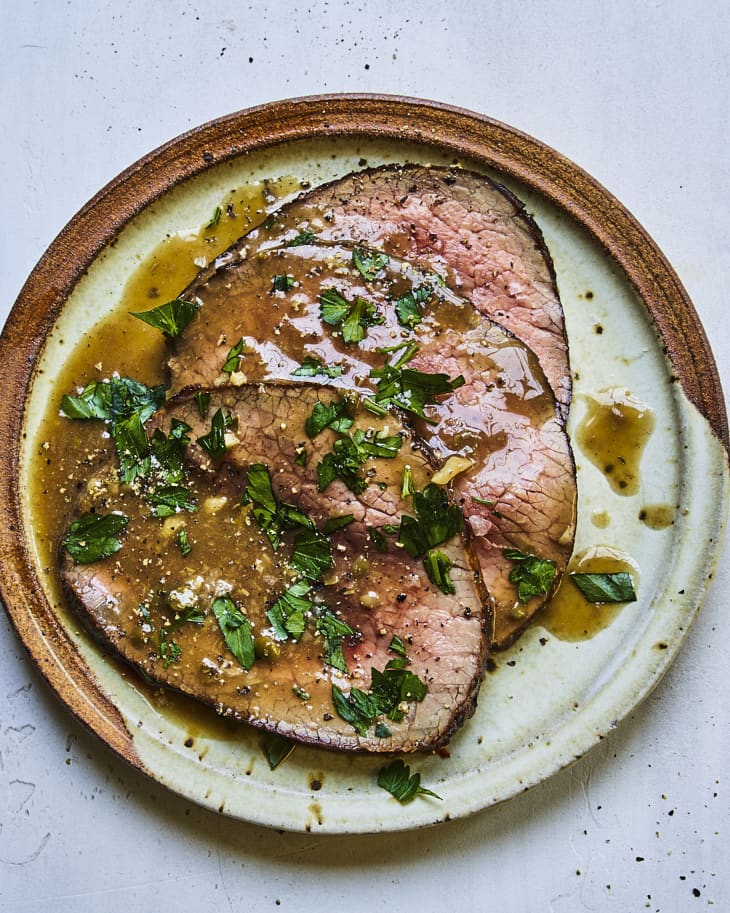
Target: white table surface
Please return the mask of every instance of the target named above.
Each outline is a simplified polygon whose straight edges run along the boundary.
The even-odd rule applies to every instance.
[[[726,389],[730,389],[730,20],[724,0],[628,0],[539,3],[354,0],[173,2],[46,0],[5,3],[3,9],[2,97],[3,241],[0,247],[0,306],[3,320],[30,270],[63,225],[99,188],[130,163],[159,144],[215,116],[278,98],[323,92],[370,91],[413,95],[456,104],[505,121],[557,148],[608,187],[644,225],[676,268],[706,326]],[[730,910],[730,711],[728,663],[730,571],[721,563],[713,589],[679,656],[654,694],[584,759],[526,794],[468,819],[409,834],[331,838],[280,833],[214,815],[168,792],[129,768],[76,723],[36,673],[5,617],[0,613],[0,909],[2,913],[115,911],[311,911],[321,909],[427,911],[651,911]]]

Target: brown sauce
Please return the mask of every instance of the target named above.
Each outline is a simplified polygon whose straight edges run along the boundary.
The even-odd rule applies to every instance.
[[[168,347],[160,332],[129,316],[129,311],[142,311],[179,295],[204,264],[208,264],[233,241],[265,219],[266,208],[272,205],[273,185],[231,192],[221,204],[217,224],[166,237],[130,277],[116,310],[92,329],[75,349],[57,379],[58,398],[50,403],[42,424],[33,497],[38,541],[44,564],[54,567],[59,542],[65,531],[79,489],[112,450],[101,423],[70,421],[59,414],[60,396],[117,373],[150,385],[169,382],[164,364]],[[181,720],[189,738],[229,738],[235,730],[190,700],[144,685],[140,687],[152,707],[166,717]],[[484,360],[485,372],[501,352],[505,356],[504,367],[498,366],[505,380],[504,396],[509,399],[512,411],[547,416],[552,403],[540,383],[541,373],[535,362],[521,367],[513,375],[527,377],[525,389],[510,386],[511,349],[509,343]],[[435,307],[425,330],[439,336],[442,326],[466,331],[472,323],[471,314],[445,297]],[[471,423],[466,409],[456,420],[451,451],[473,453],[485,442],[473,442]],[[300,360],[304,351],[301,332],[292,315],[283,333]],[[392,339],[377,337],[396,330],[390,327],[372,329],[372,342],[387,343]],[[275,184],[276,193],[287,193],[296,185],[290,178]],[[343,351],[321,352],[325,364],[342,359]]]
[[[300,181],[291,177],[281,178],[231,190],[212,213],[210,222],[202,227],[169,235],[145,258],[125,286],[123,297],[132,310],[142,310],[160,304],[177,296],[196,276],[200,269],[208,265],[239,238],[262,223],[274,204],[291,192],[301,189]]]
[[[588,405],[587,413],[577,430],[576,440],[581,450],[595,466],[601,470],[612,489],[618,494],[628,496],[637,494],[640,486],[640,463],[644,448],[654,428],[655,418],[652,411],[633,397],[628,391],[614,388],[603,392],[586,397]]]
[[[638,518],[647,527],[654,530],[661,530],[671,526],[674,522],[676,511],[675,506],[668,504],[655,504],[651,505],[646,505],[639,511]]]
[[[630,557],[618,549],[609,546],[597,545],[589,548],[573,557],[556,593],[539,616],[538,623],[560,640],[574,642],[588,640],[609,626],[621,612],[625,603],[592,604],[587,601],[581,592],[569,579],[569,573],[614,573],[625,572],[630,573],[637,588],[638,566]]]

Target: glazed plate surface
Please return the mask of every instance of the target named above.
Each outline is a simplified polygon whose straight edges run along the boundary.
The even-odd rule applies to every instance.
[[[59,236],[26,283],[4,331],[0,350],[13,393],[2,404],[2,529],[0,533],[3,603],[38,668],[70,710],[131,764],[190,800],[235,817],[283,829],[329,833],[360,833],[413,828],[476,812],[536,784],[586,752],[650,693],[675,655],[702,601],[721,545],[727,502],[727,427],[722,394],[708,343],[687,295],[655,244],[615,199],[575,165],[537,141],[485,117],[431,103],[388,97],[331,96],[282,102],[235,114],[186,134],[137,163],[96,196]],[[89,639],[65,605],[36,536],[32,481],[45,411],[64,391],[53,385],[77,342],[121,302],[138,268],[166,237],[196,234],[233,188],[256,188],[265,180],[319,184],[364,166],[389,162],[456,164],[486,173],[515,191],[538,222],[554,260],[569,338],[575,392],[569,422],[577,466],[579,500],[576,554],[595,546],[620,550],[636,567],[638,598],[582,639],[569,639],[548,612],[496,661],[482,685],[477,713],[453,738],[447,756],[412,756],[408,763],[441,798],[419,797],[404,807],[375,784],[382,758],[339,754],[299,746],[282,766],[270,771],[256,732],[144,687]],[[653,415],[634,495],[619,494],[579,446],[580,431],[594,403],[608,391],[627,391]]]

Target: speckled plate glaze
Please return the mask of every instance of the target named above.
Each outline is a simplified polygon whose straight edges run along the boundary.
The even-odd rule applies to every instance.
[[[650,693],[674,657],[702,601],[717,557],[725,520],[728,485],[728,434],[724,402],[710,348],[690,301],[664,256],[630,214],[604,189],[572,163],[534,139],[484,116],[430,102],[383,96],[326,96],[281,102],[244,111],[204,125],[151,153],[103,189],[65,228],[31,274],[14,307],[0,341],[6,393],[0,405],[0,549],[2,598],[16,629],[42,674],[69,709],[130,764],[191,800],[239,818],[283,829],[328,833],[388,831],[423,826],[472,813],[517,794],[581,756]],[[278,770],[270,771],[254,732],[198,714],[194,724],[175,702],[155,700],[89,640],[65,606],[40,562],[28,492],[39,419],[53,390],[53,381],[74,342],[117,302],[135,267],[166,235],[204,224],[229,187],[289,174],[318,183],[355,170],[363,157],[371,165],[387,162],[459,163],[490,174],[516,191],[535,215],[554,258],[564,306],[576,381],[569,430],[579,427],[590,395],[618,385],[652,408],[657,423],[645,450],[639,494],[619,497],[577,447],[579,516],[576,551],[594,544],[616,544],[640,566],[639,598],[590,640],[566,643],[536,622],[484,680],[477,713],[452,740],[448,757],[415,756],[409,762],[441,799],[419,798],[403,807],[375,784],[382,759],[299,748]],[[658,530],[640,519],[644,506],[672,505],[672,522]]]

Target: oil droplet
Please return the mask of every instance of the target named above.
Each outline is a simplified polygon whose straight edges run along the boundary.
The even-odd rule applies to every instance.
[[[595,527],[602,529],[607,528],[610,524],[611,519],[610,514],[604,510],[602,511],[594,511],[591,516],[591,521]]]
[[[573,642],[588,640],[609,626],[620,613],[626,603],[611,603],[597,604],[589,603],[578,588],[569,580],[569,573],[613,573],[626,572],[632,575],[635,589],[637,585],[639,569],[635,561],[622,551],[611,546],[595,545],[572,557],[557,591],[545,608],[537,622],[558,639]]]
[[[665,529],[674,523],[676,510],[674,506],[667,504],[657,504],[653,505],[647,505],[641,509],[638,516],[640,521],[651,529],[658,530]]]
[[[642,452],[654,428],[655,420],[653,411],[633,397],[629,391],[618,388],[613,388],[584,398],[588,401],[588,411],[577,430],[576,439],[582,451],[604,474],[612,489],[620,495],[635,495],[639,489],[639,469]]]

